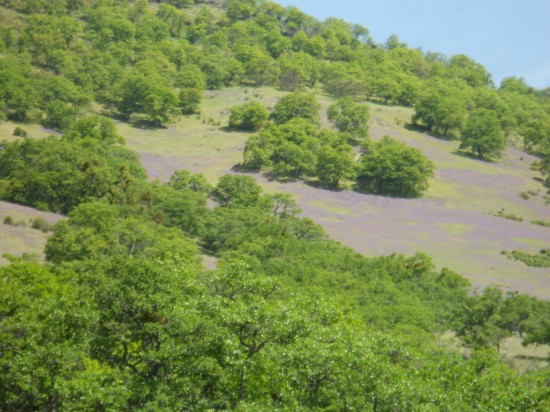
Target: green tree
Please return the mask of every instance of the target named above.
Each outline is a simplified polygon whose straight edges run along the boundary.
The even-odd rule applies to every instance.
[[[485,157],[498,156],[500,155],[506,144],[499,120],[495,113],[486,109],[480,109],[471,114],[467,121],[465,126],[461,133],[461,142],[460,149],[469,149],[481,159]]]
[[[351,97],[346,97],[341,99],[340,99],[329,107],[327,111],[329,120],[334,124],[339,131],[347,134],[353,138],[358,139],[366,138],[368,136],[369,106],[357,104]]]
[[[257,131],[263,126],[268,119],[269,115],[266,108],[261,104],[257,102],[251,102],[241,105],[232,107],[230,110],[231,113],[229,119],[229,127],[249,131]]]
[[[496,288],[488,287],[480,294],[476,294],[470,297],[467,302],[463,303],[462,307],[456,309],[459,313],[456,318],[455,333],[462,339],[465,344],[475,348],[484,347],[493,347],[498,349],[501,341],[504,337],[509,336],[509,332],[500,327],[502,319],[500,315],[504,301],[502,291]]]
[[[433,176],[434,164],[423,156],[418,149],[409,147],[392,139],[386,135],[380,142],[367,144],[359,161],[357,175],[357,183],[360,190],[393,196],[412,197],[420,196],[428,187],[428,178]]]
[[[354,153],[352,149],[349,145],[343,145],[335,148],[328,146],[324,146],[320,151],[317,158],[317,175],[321,184],[331,187],[338,187],[339,183],[342,179],[353,179],[355,176],[355,170]]]
[[[452,130],[458,130],[462,129],[466,115],[466,101],[461,90],[453,86],[440,83],[436,83],[420,96],[415,106],[415,113],[412,118],[414,123],[420,120],[429,131],[440,131],[445,137]]]
[[[179,102],[178,97],[170,88],[160,85],[152,87],[148,90],[143,103],[143,109],[146,114],[149,121],[155,125],[161,126],[170,120],[174,115],[178,115],[180,112],[178,108],[178,104]]]
[[[262,190],[252,177],[244,175],[223,175],[212,192],[212,196],[221,206],[251,206],[256,204],[259,200]]]
[[[282,97],[277,103],[271,116],[276,124],[282,124],[287,122],[292,119],[299,118],[305,119],[314,124],[319,124],[320,120],[319,112],[320,106],[313,94],[309,94],[297,93],[295,92]]]
[[[45,109],[46,117],[43,122],[44,126],[50,127],[57,130],[62,130],[68,127],[75,121],[76,117],[76,112],[71,106],[64,102],[59,100],[54,100],[47,104]]]

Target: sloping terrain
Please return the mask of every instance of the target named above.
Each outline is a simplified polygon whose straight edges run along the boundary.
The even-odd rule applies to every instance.
[[[0,202],[0,265],[4,265],[10,262],[1,255],[8,254],[15,256],[20,256],[24,253],[28,254],[35,255],[41,260],[44,256],[44,247],[49,234],[32,228],[32,222],[37,218],[41,218],[50,224],[53,224],[63,217],[52,213],[42,212],[32,208],[6,202]],[[14,224],[4,224],[4,219],[8,216],[12,218]]]
[[[521,249],[533,253],[550,244],[550,228],[532,225],[530,220],[550,220],[550,210],[543,202],[544,187],[537,179],[538,173],[529,169],[535,158],[511,147],[498,162],[484,162],[457,154],[458,142],[442,140],[405,127],[412,116],[412,109],[371,105],[370,136],[376,140],[387,134],[405,143],[418,148],[437,165],[436,175],[423,199],[398,199],[357,193],[350,190],[336,191],[320,189],[302,181],[284,182],[271,181],[264,176],[255,175],[267,191],[284,191],[295,195],[305,215],[322,225],[332,237],[367,255],[422,252],[432,257],[438,267],[448,267],[471,279],[475,286],[493,284],[550,299],[550,274],[548,269],[529,267],[519,262],[511,261],[499,253],[503,250]],[[210,93],[203,103],[201,116],[184,118],[164,129],[142,129],[119,123],[119,133],[126,137],[129,148],[139,152],[151,178],[167,179],[175,169],[186,169],[203,173],[212,181],[230,170],[242,160],[242,150],[249,134],[225,130],[230,107],[252,99],[273,107],[281,93],[269,88],[251,89],[232,88]],[[502,209],[521,218],[523,223],[491,215]],[[317,93],[324,111],[332,100]],[[534,193],[523,199],[518,194],[527,191]],[[325,117],[322,125],[329,127]]]

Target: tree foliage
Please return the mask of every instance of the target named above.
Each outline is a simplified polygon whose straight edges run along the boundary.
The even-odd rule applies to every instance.
[[[468,119],[464,128],[461,133],[461,142],[460,149],[469,149],[481,159],[486,157],[499,156],[505,147],[505,139],[498,118],[494,112],[485,109],[481,109],[471,114]]]
[[[357,176],[357,182],[360,188],[366,191],[393,196],[412,197],[418,196],[428,188],[428,178],[433,176],[434,166],[432,162],[426,159],[418,149],[409,147],[392,139],[386,135],[381,141],[366,145],[364,152],[359,161]]]
[[[353,138],[359,139],[366,138],[368,135],[369,110],[367,106],[358,104],[350,97],[346,97],[340,99],[328,108],[327,112],[329,120],[333,123],[340,132],[348,134]]]
[[[265,123],[268,120],[269,114],[264,106],[257,102],[250,102],[239,106],[235,106],[230,109],[231,113],[229,119],[229,127],[249,131],[258,131]]]

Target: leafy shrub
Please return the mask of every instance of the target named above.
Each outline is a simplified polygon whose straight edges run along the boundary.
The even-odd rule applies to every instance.
[[[241,105],[232,107],[230,110],[231,112],[229,120],[229,126],[232,128],[249,131],[257,131],[264,125],[268,118],[268,112],[264,106],[257,102],[251,102]]]
[[[27,137],[27,131],[22,128],[21,128],[18,126],[14,129],[13,134],[14,136],[23,137]]]
[[[9,225],[13,225],[14,223],[14,221],[12,217],[10,216],[6,216],[3,220],[3,224]]]
[[[528,266],[537,267],[550,268],[550,249],[542,249],[536,254],[529,254],[525,252],[518,250],[510,251],[512,252],[502,251],[501,253],[511,259],[523,262]]]
[[[46,221],[45,219],[38,217],[33,220],[31,228],[42,231],[44,233],[46,233],[52,230],[53,226],[53,225]]]
[[[519,222],[523,222],[523,218],[519,216],[515,215],[511,213],[506,213],[504,208],[503,208],[496,212],[497,213],[490,211],[492,212],[489,212],[490,215],[502,218]]]
[[[532,222],[531,220],[531,224],[536,225],[547,227],[550,227],[550,221],[537,220],[533,220]]]

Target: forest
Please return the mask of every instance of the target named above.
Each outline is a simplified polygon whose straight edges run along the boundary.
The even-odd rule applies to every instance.
[[[421,199],[434,180],[437,165],[420,150],[388,135],[374,141],[368,128],[373,104],[411,108],[410,128],[442,140],[458,140],[460,156],[491,166],[498,163],[507,147],[514,145],[537,159],[532,165],[544,194],[550,189],[550,89],[533,89],[522,78],[510,77],[495,85],[485,67],[464,55],[451,56],[409,48],[395,35],[378,44],[366,28],[334,18],[321,22],[296,9],[265,0],[3,0],[0,5],[0,121],[11,126],[9,135],[0,132],[0,201],[58,215],[56,224],[32,223],[47,233],[43,259],[31,253],[4,254],[9,264],[0,267],[0,407],[1,411],[126,410],[205,410],[531,411],[550,410],[550,366],[522,370],[499,356],[504,339],[517,336],[524,346],[550,345],[550,301],[493,284],[480,289],[452,268],[438,268],[428,251],[370,257],[330,237],[319,223],[303,215],[299,198],[265,188],[255,177],[259,173],[281,182],[304,181],[316,190],[345,191],[402,199]],[[235,172],[216,179],[181,167],[165,180],[150,178],[138,152],[129,148],[120,125],[143,130],[169,130],[171,123],[201,120],[201,110],[211,92],[237,87],[251,95],[265,86],[284,94],[269,106],[251,98],[229,108],[227,125],[203,120],[227,133],[248,133]],[[544,248],[537,256],[514,250],[503,254],[532,266],[549,267],[550,252]],[[455,346],[440,343],[448,333],[455,337]],[[327,108],[320,105],[318,91],[331,100]],[[8,215],[0,231],[17,222]],[[34,136],[37,125],[47,136]]]

